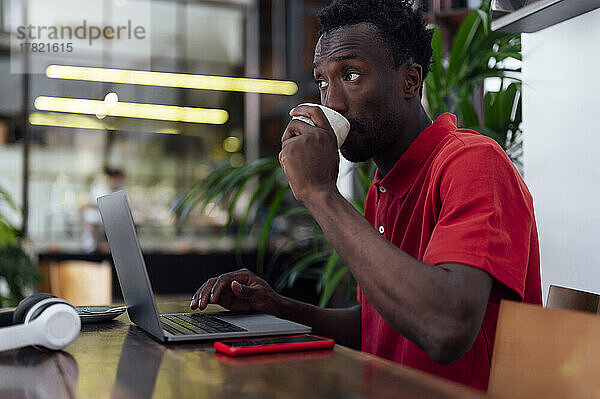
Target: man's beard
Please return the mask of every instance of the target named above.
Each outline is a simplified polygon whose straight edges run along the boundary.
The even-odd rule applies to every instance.
[[[357,163],[358,162],[364,162],[370,159],[374,156],[375,149],[373,145],[374,144],[372,140],[369,140],[366,144],[357,148],[348,148],[343,146],[340,150],[341,153],[344,158],[351,162]]]
[[[340,149],[341,154],[350,162],[364,162],[374,157],[391,145],[399,132],[398,120],[389,119],[376,119],[367,121],[354,119],[349,119],[354,134],[363,136],[349,143],[352,146],[343,145]],[[374,120],[378,120],[379,123],[374,123]]]

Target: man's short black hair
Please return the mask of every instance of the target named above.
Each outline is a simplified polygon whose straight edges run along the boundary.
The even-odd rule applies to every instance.
[[[370,23],[376,26],[382,39],[390,48],[396,68],[411,59],[422,66],[424,80],[429,70],[432,54],[431,39],[432,41],[433,30],[427,28],[421,9],[413,9],[413,0],[335,0],[332,4],[322,9],[319,14],[319,18],[322,28],[320,35],[345,26],[361,23]]]

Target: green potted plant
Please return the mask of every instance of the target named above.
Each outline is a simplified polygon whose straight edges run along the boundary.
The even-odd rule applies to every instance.
[[[29,257],[22,248],[22,231],[15,226],[9,220],[1,211],[0,213],[0,280],[3,286],[0,292],[0,307],[16,306],[19,301],[23,299],[28,289],[32,289],[41,279],[41,275]],[[7,192],[0,188],[0,209],[13,209],[15,212],[20,210]]]
[[[433,59],[430,72],[425,81],[425,91],[428,108],[431,116],[435,117],[445,112],[452,112],[458,116],[460,126],[473,129],[496,140],[516,164],[520,167],[521,132],[520,128],[521,118],[521,91],[520,68],[508,68],[505,63],[509,59],[522,60],[520,34],[516,34],[491,31],[491,8],[489,0],[484,0],[480,8],[471,12],[459,27],[449,54],[445,55],[443,51],[440,29],[435,27],[432,41]],[[477,112],[473,104],[475,93],[481,89],[484,79],[495,78],[500,79],[499,90],[484,93],[482,112]]]

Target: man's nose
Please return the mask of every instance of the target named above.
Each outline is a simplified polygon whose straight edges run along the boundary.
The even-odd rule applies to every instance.
[[[347,103],[346,99],[345,94],[342,87],[338,84],[330,83],[328,89],[325,94],[325,98],[322,98],[322,104],[344,115],[347,111]]]

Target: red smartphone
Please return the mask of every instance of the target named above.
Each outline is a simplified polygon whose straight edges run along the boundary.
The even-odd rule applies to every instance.
[[[328,349],[333,347],[336,342],[332,339],[310,334],[303,334],[301,335],[271,337],[217,341],[213,343],[214,348],[218,351],[231,356],[251,355],[264,353],[283,352],[318,349]]]

